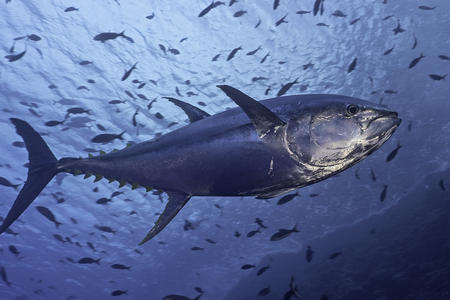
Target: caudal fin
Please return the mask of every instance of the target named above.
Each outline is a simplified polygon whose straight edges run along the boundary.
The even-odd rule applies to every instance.
[[[17,133],[22,137],[29,155],[29,167],[27,179],[8,214],[0,227],[0,234],[7,230],[10,225],[20,216],[39,194],[42,190],[57,173],[57,160],[41,136],[26,122],[22,120],[14,118],[10,118],[11,122],[15,125]]]

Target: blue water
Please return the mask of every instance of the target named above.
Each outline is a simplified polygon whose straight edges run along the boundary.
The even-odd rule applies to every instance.
[[[299,190],[300,196],[283,205],[277,205],[278,198],[265,201],[248,198],[194,197],[165,230],[145,245],[137,246],[164,207],[166,197],[127,187],[106,206],[95,202],[119,189],[117,183],[60,175],[48,185],[38,198],[11,228],[16,234],[0,235],[0,265],[6,272],[10,286],[0,279],[0,299],[108,299],[115,290],[128,291],[118,299],[161,299],[171,293],[193,298],[200,294],[193,287],[200,287],[204,292],[202,299],[283,299],[291,280],[303,299],[450,299],[450,88],[449,79],[433,80],[429,74],[444,75],[450,73],[450,61],[437,56],[450,56],[450,2],[445,0],[413,1],[324,1],[324,15],[296,14],[299,10],[311,11],[315,1],[282,1],[275,11],[272,1],[239,1],[231,6],[221,4],[202,17],[197,17],[210,1],[141,1],[133,0],[25,1],[13,0],[0,3],[0,86],[1,176],[16,184],[25,182],[27,154],[14,128],[8,118],[15,117],[26,120],[41,133],[57,157],[87,156],[89,148],[108,152],[115,148],[123,148],[128,141],[141,142],[188,124],[186,115],[162,96],[179,98],[214,114],[236,105],[215,87],[225,83],[241,89],[258,100],[274,97],[283,84],[299,79],[287,94],[327,93],[348,95],[387,105],[403,119],[402,125],[382,148],[362,162],[337,176]],[[1,186],[0,216],[4,217],[18,193],[14,188]],[[123,139],[101,146],[90,141],[102,132],[96,124],[103,126],[108,134],[126,131]],[[301,231],[275,243],[269,239],[280,228],[292,228],[296,223]],[[98,33],[122,31],[135,42],[121,37],[102,43],[93,39]],[[63,125],[45,126],[46,121],[63,120],[70,107],[88,108],[89,113],[71,115]],[[48,207],[62,224],[58,229],[35,209],[38,205]],[[258,228],[254,218],[260,218],[268,228],[249,238],[247,233]],[[100,264],[76,264],[81,257],[101,258]],[[399,142],[402,146],[394,160],[387,163],[386,158]],[[137,62],[137,68],[126,81],[121,81],[122,74]],[[118,232],[114,234],[100,232],[95,225],[109,226]],[[25,56],[10,63],[5,57],[25,51]],[[315,252],[310,263],[304,258],[307,245]],[[113,263],[131,266],[130,271],[110,268]],[[230,52],[239,46],[243,47],[230,61],[226,60]],[[425,57],[412,68],[407,66],[422,53]],[[185,219],[194,224],[195,230],[184,231]],[[388,186],[385,201],[379,201],[384,185]],[[348,73],[349,64],[357,57],[356,69]],[[54,238],[54,233],[71,240],[63,243]],[[264,297],[257,294],[267,286],[270,291]],[[258,269],[268,265],[267,271],[256,277]],[[232,15],[239,10],[248,11],[239,18]],[[332,16],[336,10],[342,11],[347,17]],[[12,244],[21,253],[16,255],[9,250]],[[256,266],[247,270],[240,269],[245,263]],[[404,31],[394,35],[398,22]],[[127,101],[114,105],[108,102],[115,99]],[[63,12],[71,4],[79,10]],[[435,8],[431,10],[419,9],[420,4]],[[285,23],[274,26],[286,14]],[[255,55],[245,55],[261,46]],[[193,246],[202,247],[203,251],[192,251]],[[36,42],[31,33],[42,38]],[[332,260],[329,255],[342,252]],[[132,121],[137,108],[136,125]]]

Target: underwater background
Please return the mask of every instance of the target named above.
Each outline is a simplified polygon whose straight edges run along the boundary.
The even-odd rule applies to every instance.
[[[283,204],[277,204],[282,197],[260,200],[250,197],[194,197],[169,225],[155,238],[142,246],[137,246],[164,207],[166,196],[127,186],[119,189],[117,184],[60,174],[47,186],[32,205],[8,231],[0,236],[0,299],[160,299],[171,294],[212,299],[450,299],[450,78],[445,78],[450,71],[450,2],[445,0],[411,1],[376,0],[228,1],[154,1],[122,0],[36,1],[5,0],[0,3],[0,129],[1,135],[0,184],[0,217],[5,217],[17,194],[27,175],[27,153],[9,118],[14,117],[26,120],[41,134],[57,157],[78,156],[124,148],[128,143],[145,141],[188,124],[188,119],[182,110],[162,97],[176,97],[214,114],[236,106],[215,85],[226,84],[236,87],[259,100],[275,97],[283,85],[294,82],[286,94],[341,94],[385,104],[404,120],[391,139],[371,156],[341,174],[299,190],[295,197]],[[124,130],[123,140],[117,139],[104,145],[94,143],[90,140],[102,133],[121,134]],[[299,231],[280,241],[270,241],[271,236],[281,228],[290,229],[297,225]],[[54,226],[37,206],[47,207],[62,225]],[[101,42],[101,32],[124,34]],[[90,264],[77,263],[85,257],[100,261]],[[136,67],[124,81],[122,76],[136,63]],[[399,146],[393,160],[386,158]]]

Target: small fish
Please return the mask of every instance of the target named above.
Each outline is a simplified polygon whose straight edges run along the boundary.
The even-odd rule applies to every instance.
[[[260,62],[261,64],[264,63],[269,56],[270,54],[270,52],[268,52],[261,60]]]
[[[361,18],[356,18],[354,19],[348,24],[353,25],[357,22],[360,21]]]
[[[259,46],[254,50],[249,52],[245,55],[253,55],[257,53],[261,48],[261,46]]]
[[[370,172],[372,181],[376,182],[376,177],[374,172],[372,168],[370,168]]]
[[[444,181],[442,178],[439,182],[439,185],[442,190],[445,191],[446,189],[444,185]]]
[[[6,55],[5,58],[8,59],[9,62],[13,62],[18,60],[22,58],[25,55],[26,51],[25,49],[24,51],[14,55],[15,54]]]
[[[247,233],[247,237],[249,237],[249,238],[254,236],[256,233],[260,233],[261,232],[259,227],[257,230],[254,230]]]
[[[383,189],[380,195],[380,200],[382,203],[385,199],[386,198],[388,185],[383,184]]]
[[[80,62],[79,61],[79,65],[85,66],[86,65],[92,64],[94,62],[90,61],[84,60]]]
[[[17,258],[20,253],[18,250],[14,245],[10,245],[8,248],[10,252],[16,256]]]
[[[348,73],[352,72],[355,68],[357,64],[357,59],[356,56],[349,66],[347,71]]]
[[[312,12],[310,11],[300,10],[296,12],[296,14],[303,15],[304,14],[308,14]]]
[[[121,81],[124,81],[131,75],[132,71],[136,69],[137,61],[130,69],[125,72],[121,79]]]
[[[338,10],[335,11],[331,14],[332,16],[345,18],[346,16],[342,11]]]
[[[318,23],[315,25],[322,27],[329,27],[329,25],[322,22]]]
[[[89,110],[79,107],[73,107],[66,110],[66,114],[65,119],[66,119],[72,114],[81,114],[85,113],[90,114]]]
[[[218,7],[220,5],[225,5],[225,3],[221,1],[214,1],[199,13],[198,17],[203,17],[205,15],[214,8]]]
[[[252,78],[252,82],[254,82],[262,80],[266,80],[269,78],[265,77],[257,76],[259,77],[254,77]]]
[[[315,0],[314,6],[313,9],[313,14],[315,17],[318,13],[320,9],[320,6],[323,5],[322,2],[322,0]]]
[[[305,254],[305,258],[308,263],[312,261],[314,252],[309,245],[308,247],[307,245],[307,249]]]
[[[240,17],[247,13],[247,11],[245,10],[240,10],[236,12],[233,14],[233,17],[238,18],[236,17]]]
[[[258,292],[258,296],[263,297],[271,293],[271,291],[270,287],[266,287],[262,289]]]
[[[429,77],[432,79],[437,81],[444,80],[448,74],[442,75],[433,74],[429,74]]]
[[[103,197],[97,200],[96,201],[97,204],[107,204],[108,202],[112,202],[112,199],[106,198],[107,197]]]
[[[57,229],[58,227],[58,226],[62,225],[62,223],[57,221],[53,213],[47,208],[43,206],[37,206],[36,208],[38,211],[40,213],[50,221],[54,223],[56,227]]]
[[[450,57],[446,56],[448,55],[439,55],[438,58],[440,58],[442,60],[450,60]]]
[[[396,156],[399,150],[402,147],[399,143],[396,148],[390,153],[389,154],[386,159],[386,162],[388,162],[394,159]]]
[[[408,131],[411,131],[412,129],[412,121],[409,122],[407,127]]]
[[[423,5],[422,5],[418,7],[419,9],[424,10],[433,10],[437,7],[431,7]]]
[[[28,40],[35,41],[40,41],[42,38],[39,36],[35,34],[29,34],[31,35],[27,35]]]
[[[393,90],[385,90],[384,93],[387,94],[397,94],[397,91]]]
[[[72,6],[71,7],[67,7],[64,11],[65,12],[69,12],[78,11],[79,9]]]
[[[53,234],[53,237],[57,240],[63,243],[64,243],[66,242],[61,235],[57,234]]]
[[[414,50],[417,46],[418,42],[416,37],[414,34],[414,41],[411,49]]]
[[[99,41],[103,43],[107,42],[105,41],[116,39],[117,37],[121,37],[125,38],[131,42],[132,42],[132,39],[128,37],[124,34],[124,31],[123,31],[119,33],[111,32],[106,32],[98,34],[93,38],[95,41]]]
[[[402,27],[401,29],[400,22],[398,21],[397,27],[393,29],[394,35],[398,35],[396,34],[401,33],[405,31]]]
[[[228,61],[232,59],[238,51],[244,49],[240,46],[238,47],[233,49],[229,54],[226,60]]]
[[[308,196],[312,198],[319,196],[319,194],[317,193],[312,193]]]
[[[185,37],[183,38],[178,42],[181,43],[187,40],[189,38]]]
[[[268,265],[263,267],[262,267],[257,271],[256,276],[260,276],[261,275],[265,272],[270,268],[270,265]]]
[[[273,10],[276,10],[278,7],[280,3],[280,0],[274,0],[273,5]]]
[[[235,231],[234,236],[238,238],[242,235],[241,234],[239,231]]]
[[[261,19],[259,19],[257,23],[254,27],[255,28],[259,27],[259,26],[261,23]]]
[[[173,48],[169,48],[168,51],[173,54],[175,55],[179,55],[180,53],[181,52],[177,49]]]
[[[147,83],[143,82],[136,88],[138,89],[142,89],[146,84]]]
[[[203,294],[204,294],[204,291],[199,287],[194,287],[194,288],[198,293]]]
[[[391,53],[394,49],[394,47],[393,47],[389,49],[384,52],[383,55],[387,55]]]
[[[99,264],[99,263],[101,259],[102,258],[96,259],[95,259],[88,257],[84,257],[80,259],[79,259],[78,263],[81,264],[92,264],[94,263]]]
[[[113,105],[126,103],[126,101],[120,100],[112,100],[107,103],[112,104],[113,104]]]
[[[60,121],[52,120],[53,121],[49,121],[45,123],[45,126],[51,127],[64,124],[65,120]]]
[[[339,256],[342,255],[342,252],[334,252],[336,253],[332,253],[329,257],[329,259],[334,259]]]
[[[111,228],[112,227],[106,226],[94,225],[95,228],[99,230],[104,232],[111,233],[115,234],[117,232]]]
[[[260,228],[264,228],[264,229],[268,228],[268,227],[264,225],[262,220],[259,218],[257,218],[256,217],[255,222]]]
[[[299,232],[299,230],[297,228],[297,224],[291,229],[279,229],[278,232],[277,232],[271,236],[270,240],[273,241],[278,241],[282,239],[286,238],[295,232]]]
[[[278,200],[277,205],[282,205],[292,200],[299,195],[298,192],[294,192],[296,193],[289,194],[284,196]]]
[[[128,291],[126,290],[115,290],[110,294],[113,296],[119,296],[125,294],[127,294]]]
[[[215,55],[212,59],[212,61],[217,61],[217,60],[220,56],[222,54],[219,54]]]
[[[384,21],[389,19],[395,16],[393,15],[389,15],[383,18]]]
[[[114,269],[125,270],[130,270],[131,268],[130,266],[126,266],[122,264],[113,264],[110,266]]]
[[[285,17],[286,18],[288,14],[287,14],[284,16],[275,23],[275,26],[278,26],[282,24],[283,23],[287,23],[289,22],[285,21]]]
[[[304,71],[305,70],[306,70],[313,67],[315,65],[311,63],[313,62],[308,62],[310,63],[305,64],[302,66]]]
[[[105,144],[113,141],[116,139],[123,140],[123,139],[122,135],[126,132],[124,130],[122,133],[118,134],[100,134],[91,139],[92,142],[95,143],[100,143]]]
[[[165,55],[166,53],[166,49],[164,45],[160,44],[158,44],[159,48],[164,52]]]
[[[15,189],[16,191],[20,185],[21,184],[13,184],[8,180],[5,178],[1,176],[0,177],[0,185],[6,186],[7,187],[11,187]]]
[[[355,171],[355,178],[359,180],[360,178],[359,173],[359,169],[358,167]]]
[[[255,267],[255,265],[249,264],[245,264],[242,266],[241,267],[242,270],[247,270]]]
[[[146,19],[152,20],[155,16],[155,14],[153,11],[152,14],[147,16],[146,15]]]
[[[206,240],[205,238],[205,241],[211,244],[216,244],[217,242],[211,239],[207,238]]]
[[[7,276],[6,269],[2,266],[0,269],[0,273],[2,280],[7,284],[5,285],[11,286],[11,282],[9,282]]]
[[[138,114],[139,110],[138,108],[135,113],[133,115],[132,119],[132,123],[134,127],[137,127],[137,122],[136,118]]]
[[[277,97],[279,97],[285,94],[294,84],[298,83],[298,79],[300,78],[296,78],[295,80],[286,84],[281,87],[277,94]]]
[[[265,91],[265,95],[268,95],[271,89],[270,85]]]
[[[413,68],[415,66],[419,63],[421,59],[425,57],[422,52],[419,57],[415,58],[411,61],[409,65],[409,69]]]
[[[193,251],[201,251],[205,249],[200,247],[199,247],[195,246],[190,249]]]

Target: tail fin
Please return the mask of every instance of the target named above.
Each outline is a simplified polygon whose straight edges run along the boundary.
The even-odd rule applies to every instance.
[[[20,216],[39,194],[43,189],[57,173],[57,160],[41,136],[26,122],[22,120],[14,118],[10,118],[11,122],[15,125],[17,133],[23,138],[29,155],[29,167],[27,179],[8,214],[0,227],[0,234],[7,230],[10,225]]]

